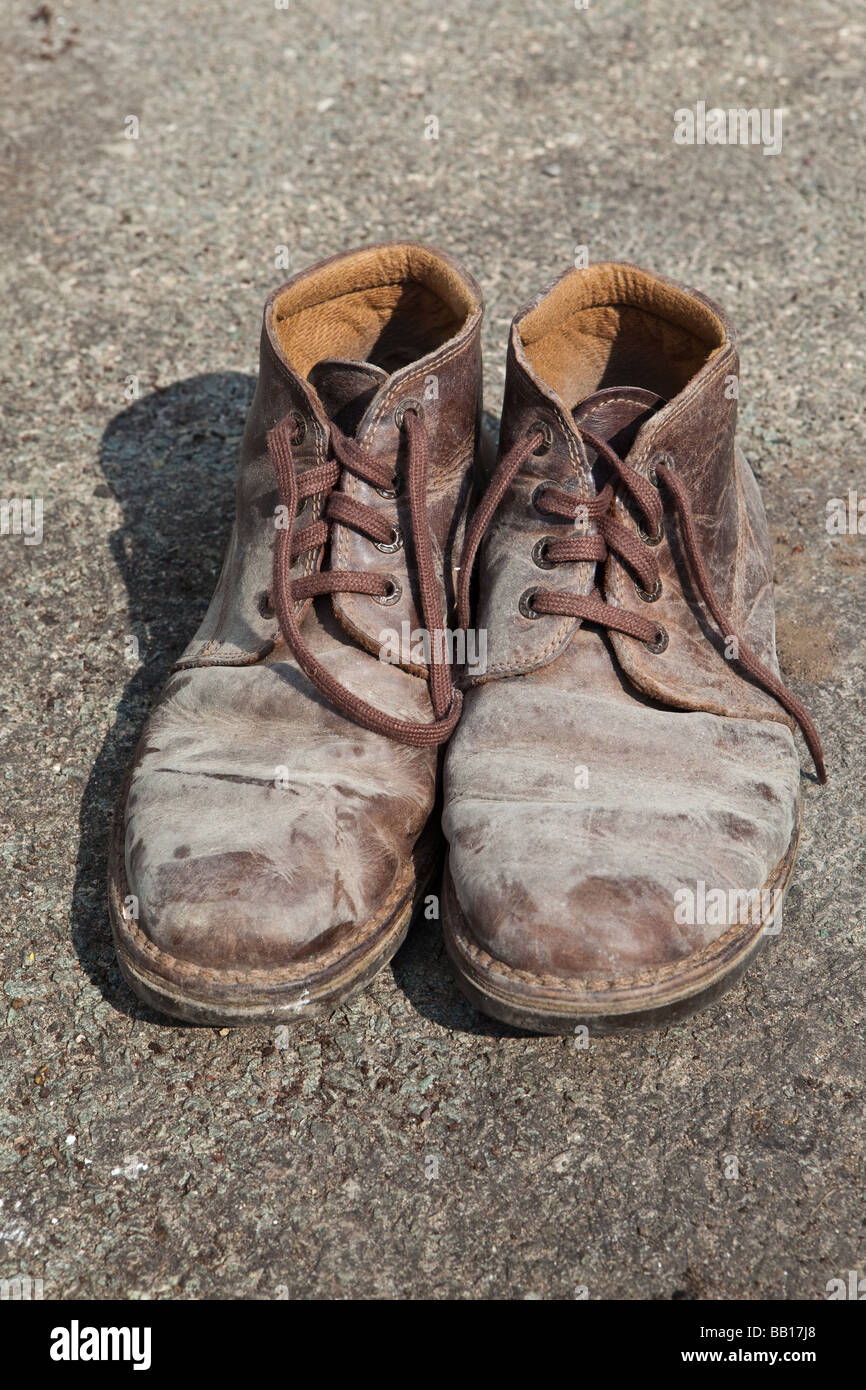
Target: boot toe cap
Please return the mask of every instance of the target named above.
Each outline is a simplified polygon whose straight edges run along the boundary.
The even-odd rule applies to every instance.
[[[632,703],[613,735],[592,743],[590,710],[581,709],[582,735],[527,741],[493,739],[496,728],[507,735],[509,727],[490,710],[484,739],[457,740],[449,755],[447,805],[444,826],[449,845],[449,870],[459,909],[475,942],[497,962],[539,977],[619,980],[670,967],[711,948],[737,923],[779,902],[768,896],[797,834],[799,765],[790,731],[783,725],[653,709]]]
[[[221,719],[207,717],[206,708],[190,727],[176,701],[165,704],[150,725],[127,793],[124,842],[116,872],[118,894],[132,900],[128,911],[146,951],[203,971],[267,971],[295,965],[314,968],[330,955],[351,949],[354,937],[374,928],[412,887],[417,842],[428,815],[434,773],[425,774],[419,749],[394,750],[382,737],[357,728],[347,739],[345,721],[336,721],[333,737],[321,726],[315,739],[285,722],[271,728],[254,710],[246,723],[240,710],[230,738]]]

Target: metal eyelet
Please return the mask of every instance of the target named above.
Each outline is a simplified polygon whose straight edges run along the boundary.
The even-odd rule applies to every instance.
[[[389,542],[374,542],[377,549],[384,553],[393,553],[401,549],[403,545],[403,538],[401,529],[397,524],[392,527],[392,540]]]
[[[394,422],[398,429],[402,429],[406,412],[414,412],[420,420],[424,418],[424,412],[423,405],[416,400],[411,398],[402,402],[395,408],[394,415]]]
[[[551,480],[539,483],[534,489],[531,498],[531,504],[539,514],[547,516],[552,514],[547,512],[540,506],[538,501],[540,494],[549,489],[554,488],[561,487],[561,485]]]
[[[288,419],[295,425],[295,431],[292,440],[292,445],[296,447],[302,443],[306,435],[307,425],[303,416],[296,410],[289,411]]]
[[[259,613],[263,618],[270,619],[274,618],[276,614],[271,602],[271,597],[269,591],[264,591],[259,595],[257,604]]]
[[[639,538],[646,544],[652,546],[656,546],[660,544],[664,537],[664,524],[660,523],[658,531],[653,535],[649,534],[638,523],[637,530]]]
[[[556,537],[546,536],[539,540],[534,546],[532,552],[532,559],[534,564],[541,569],[553,569],[556,563],[546,558],[546,553],[548,546],[554,542]]]
[[[378,495],[387,500],[394,500],[403,492],[403,478],[398,469],[394,474],[392,481],[393,485],[391,489],[375,487],[375,490]]]
[[[402,587],[398,580],[392,575],[385,576],[385,577],[390,586],[389,591],[383,595],[372,595],[374,601],[383,606],[391,606],[397,603],[402,596]]]
[[[535,590],[529,589],[521,595],[518,606],[520,614],[524,617],[530,619],[537,619],[544,616],[532,607],[531,600],[535,594]]]
[[[644,645],[648,651],[658,654],[665,651],[669,643],[669,636],[667,630],[660,624],[657,629],[656,638],[655,642],[645,642]]]
[[[533,456],[539,456],[548,452],[552,445],[554,437],[552,428],[546,421],[540,420],[536,420],[532,424],[528,432],[531,435],[537,433],[541,433],[543,437],[542,442],[533,452]]]
[[[662,583],[661,578],[658,578],[652,591],[647,591],[642,588],[637,581],[634,582],[635,592],[640,599],[645,602],[656,602],[661,595],[662,591]]]
[[[652,457],[647,468],[647,477],[650,483],[658,490],[659,484],[656,470],[658,466],[664,466],[673,469],[674,465],[672,457],[667,452],[660,452]]]

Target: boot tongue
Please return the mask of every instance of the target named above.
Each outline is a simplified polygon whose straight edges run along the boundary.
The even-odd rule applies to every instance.
[[[626,457],[643,423],[666,403],[662,397],[651,391],[635,387],[613,387],[594,392],[573,409],[573,417],[576,424],[587,429],[607,442],[622,459]],[[587,450],[591,465],[595,459],[595,452],[587,444]]]
[[[372,363],[328,358],[319,361],[310,371],[308,380],[317,393],[330,420],[346,435],[353,436],[368,406],[384,382],[388,380],[388,374]]]

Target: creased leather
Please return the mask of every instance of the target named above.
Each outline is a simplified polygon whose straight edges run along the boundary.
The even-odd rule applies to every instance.
[[[194,665],[246,664],[267,654],[278,637],[277,620],[262,613],[262,600],[270,590],[278,497],[275,475],[267,452],[266,433],[291,411],[297,411],[306,425],[305,437],[295,451],[299,473],[326,460],[329,423],[314,392],[286,366],[269,333],[270,310],[278,290],[269,297],[260,347],[260,372],[241,447],[241,457],[236,490],[236,519],[224,564],[212,601],[199,629],[176,665],[180,669]],[[298,556],[292,572],[299,577],[321,568],[322,548]],[[312,498],[299,519],[302,526],[321,518],[325,499],[323,495]],[[295,605],[299,617],[309,609],[310,599]]]
[[[437,750],[405,747],[351,724],[319,697],[286,651],[251,666],[198,668],[173,675],[150,719],[137,758],[126,807],[126,866],[130,889],[139,899],[139,924],[163,951],[207,968],[277,966],[339,943],[355,926],[370,920],[407,864],[434,802]],[[423,718],[428,707],[425,683],[391,665],[362,658],[333,623],[325,627],[311,611],[304,626],[316,654],[338,678],[401,718]]]
[[[772,585],[772,549],[762,501],[750,467],[735,445],[736,399],[725,398],[725,386],[740,370],[733,345],[716,356],[675,401],[645,423],[627,461],[643,474],[656,454],[666,453],[687,485],[693,504],[701,549],[720,602],[760,659],[777,673]],[[662,581],[662,595],[652,606],[650,615],[667,629],[670,640],[666,651],[655,656],[643,645],[614,632],[611,637],[622,669],[642,691],[675,706],[775,720],[793,727],[794,722],[772,697],[745,677],[724,655],[725,641],[692,588],[675,523],[667,528],[665,542],[656,549]],[[614,555],[605,566],[604,590],[607,600],[644,616],[651,610],[638,598],[631,575]],[[618,503],[619,519],[627,520],[626,510]]]
[[[736,400],[728,386],[739,371],[732,327],[718,306],[695,294],[727,341],[708,346],[705,363],[659,409],[652,409],[665,364],[650,363],[646,380],[605,384],[572,412],[530,365],[519,327],[543,296],[516,315],[509,352],[500,447],[502,454],[540,418],[552,425],[551,452],[523,468],[495,515],[481,552],[478,623],[488,629],[488,671],[471,685],[445,761],[443,828],[449,843],[449,873],[467,931],[492,960],[527,976],[611,982],[686,960],[726,932],[728,926],[675,921],[676,893],[698,885],[747,893],[762,890],[789,851],[798,821],[799,764],[787,714],[723,657],[724,641],[693,591],[675,523],[666,510],[664,539],[653,549],[662,569],[662,597],[650,605],[637,598],[633,574],[613,555],[605,565],[560,566],[542,571],[530,561],[534,543],[556,529],[528,505],[538,476],[596,495],[595,452],[574,439],[575,420],[610,441],[644,474],[658,452],[669,453],[693,500],[701,548],[721,602],[760,658],[776,672],[770,539],[757,484],[735,442]],[[606,601],[659,620],[671,634],[667,651],[653,655],[637,639],[552,616],[518,618],[520,593],[533,586],[586,594],[595,582]],[[586,380],[585,366],[558,361],[562,381]],[[616,496],[618,520],[634,529],[639,520]],[[641,360],[627,343],[618,345],[625,360]],[[681,357],[668,375],[677,381]]]
[[[355,436],[362,447],[378,458],[392,460],[405,478],[405,438],[397,428],[394,413],[400,404],[412,398],[421,404],[427,429],[437,443],[427,489],[428,516],[437,568],[442,574],[441,594],[444,613],[452,612],[457,565],[465,529],[470,493],[470,474],[480,411],[478,388],[481,372],[479,314],[456,340],[390,377],[370,404]],[[371,651],[379,652],[385,630],[401,632],[404,621],[411,632],[423,624],[418,608],[414,558],[405,545],[395,552],[382,552],[372,541],[348,527],[334,525],[332,545],[333,566],[394,577],[402,588],[399,602],[384,607],[368,594],[336,593],[333,599],[334,611],[347,630]],[[352,473],[344,472],[339,489],[378,510],[399,526],[403,535],[409,535],[409,502],[405,487],[395,500],[383,499],[372,487]],[[403,664],[415,670],[407,656]]]
[[[525,359],[518,331],[519,317],[512,326],[506,370],[506,395],[500,435],[500,456],[518,439],[532,432],[539,422],[549,427],[553,438],[546,452],[529,457],[500,504],[495,521],[482,544],[477,626],[487,633],[487,673],[474,679],[480,681],[525,670],[552,660],[562,651],[578,625],[578,619],[545,618],[536,620],[522,616],[518,605],[522,594],[543,582],[548,589],[588,594],[594,582],[595,566],[587,563],[564,564],[542,572],[533,560],[533,547],[547,536],[569,535],[570,523],[540,512],[531,503],[538,484],[551,481],[565,490],[585,493],[594,491],[585,450],[570,413],[531,371]]]
[[[525,676],[498,680],[467,692],[463,716],[446,754],[443,826],[449,845],[449,869],[460,906],[475,939],[497,960],[530,972],[612,979],[682,959],[723,934],[726,926],[675,923],[676,890],[696,891],[698,880],[724,891],[761,889],[786,851],[794,829],[800,770],[791,732],[777,723],[658,708],[639,699],[617,673],[608,644],[598,633],[582,627],[558,660]]]
[[[306,430],[292,450],[300,473],[328,458],[329,414],[349,425],[353,410],[367,408],[366,445],[396,459],[397,441],[391,410],[431,372],[439,371],[439,401],[427,411],[431,475],[429,515],[437,545],[443,588],[454,586],[441,572],[450,563],[470,491],[475,425],[480,397],[480,293],[467,276],[466,299],[478,305],[457,341],[393,376],[370,363],[320,359],[304,378],[285,358],[274,321],[274,302],[285,304],[286,286],[272,293],[265,307],[259,380],[243,440],[236,499],[237,519],[213,602],[148,720],[136,755],[123,812],[124,854],[128,891],[138,900],[138,927],[168,960],[186,962],[198,971],[264,970],[301,961],[311,964],[357,946],[359,933],[374,933],[394,906],[395,894],[413,893],[414,855],[426,849],[439,765],[437,749],[410,747],[360,727],[333,708],[306,679],[261,601],[271,588],[277,488],[265,434],[293,410]],[[345,631],[360,632],[372,644],[374,628],[399,625],[400,608],[343,609],[326,598],[298,605],[305,640],[313,655],[348,689],[394,718],[422,722],[431,718],[427,679],[374,657]],[[387,560],[366,541],[356,538],[332,564],[361,568]],[[306,574],[323,563],[323,548],[298,556],[293,573]],[[310,316],[307,310],[305,341],[327,349],[326,332]],[[301,526],[323,514],[323,496],[301,511]],[[420,264],[434,265],[438,253],[418,247]],[[397,266],[408,259],[399,245],[390,260]],[[367,269],[374,258],[369,248],[360,254]]]

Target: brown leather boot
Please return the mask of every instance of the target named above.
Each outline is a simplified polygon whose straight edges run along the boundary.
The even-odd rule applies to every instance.
[[[475,679],[446,759],[443,827],[450,845],[443,897],[446,941],[463,988],[480,1009],[510,1023],[550,1033],[658,1021],[705,1002],[738,976],[767,933],[779,929],[782,894],[793,866],[799,827],[799,765],[791,730],[799,723],[824,781],[820,742],[804,708],[780,682],[775,650],[771,544],[757,484],[734,440],[738,365],[732,325],[705,297],[628,265],[603,264],[567,274],[516,316],[510,342],[499,464],[471,523],[461,585],[461,622],[468,624],[470,561],[485,530],[477,624],[487,635],[488,671]]]
[[[125,977],[141,997],[160,1009],[190,1020],[232,1024],[282,1019],[331,1007],[372,977],[401,944],[416,896],[434,871],[439,834],[434,810],[439,746],[450,736],[461,710],[445,631],[465,522],[480,402],[480,290],[453,260],[421,245],[395,243],[338,256],[300,274],[270,296],[265,309],[259,382],[243,442],[234,531],[210,610],[166,686],[142,736],[117,824],[109,887],[114,936]]]

